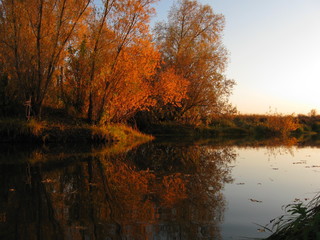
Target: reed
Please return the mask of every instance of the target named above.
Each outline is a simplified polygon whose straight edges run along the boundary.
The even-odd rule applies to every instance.
[[[290,204],[285,207],[285,214],[275,219],[271,220],[269,224],[264,228],[274,233],[266,239],[271,240],[294,240],[299,239],[303,240],[320,239],[320,194],[317,194],[308,204],[304,204],[301,202]]]

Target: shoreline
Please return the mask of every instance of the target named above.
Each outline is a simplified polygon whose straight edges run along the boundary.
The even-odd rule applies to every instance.
[[[320,142],[320,117],[300,116],[295,117],[291,116],[255,115],[237,115],[233,116],[226,116],[213,119],[209,124],[195,125],[189,125],[176,122],[164,122],[156,124],[149,124],[136,129],[124,124],[94,125],[90,125],[81,119],[60,117],[61,118],[47,117],[42,121],[32,119],[28,121],[17,118],[0,118],[0,143],[17,143],[48,144],[52,143],[59,144],[71,143],[88,144],[114,144],[120,142],[125,145],[135,145],[139,143],[154,140],[155,137],[160,139],[171,138],[177,139],[182,138],[197,140],[209,139],[222,140],[226,139],[244,141],[248,139],[255,142],[264,142],[267,140],[277,139],[277,144],[281,138],[285,142],[289,139],[295,138],[297,143],[303,143],[307,141],[311,141]]]
[[[0,119],[0,143],[32,143],[37,144],[58,143],[63,144],[67,143],[96,144],[116,143],[121,142],[125,144],[131,144],[142,141],[149,141],[153,139],[153,136],[142,133],[124,124],[113,124],[101,126],[97,125],[81,124],[67,124],[44,121],[39,121],[32,119],[29,121],[25,121],[13,118],[7,118],[3,119]]]

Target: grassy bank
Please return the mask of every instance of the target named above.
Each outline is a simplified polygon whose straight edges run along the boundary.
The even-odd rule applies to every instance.
[[[174,137],[178,139],[184,138],[197,139],[206,139],[210,138],[221,139],[249,139],[250,141],[274,138],[285,138],[294,137],[301,142],[319,140],[320,132],[320,116],[291,115],[271,114],[263,115],[236,115],[217,117],[204,120],[207,124],[191,125],[184,124],[177,122],[164,122],[141,127],[142,131],[160,137]],[[34,119],[27,121],[25,119],[11,118],[0,118],[0,142],[34,142],[45,143],[54,142],[59,143],[70,142],[93,143],[119,142],[120,141],[133,143],[145,139],[150,140],[150,136],[142,134],[123,124],[116,124],[103,126],[99,125],[89,125],[85,120],[70,116],[65,110],[59,109],[48,109],[46,110],[41,122]]]
[[[85,143],[107,143],[122,142],[128,144],[132,144],[136,142],[151,140],[151,136],[143,134],[125,125],[121,124],[105,125],[106,126],[92,125],[81,123],[73,124],[54,121],[39,121],[32,119],[28,121],[17,119],[7,119],[0,119],[0,142],[21,142],[44,143],[66,143],[70,142]]]
[[[159,136],[166,136],[170,135],[195,137],[199,136],[214,137],[240,138],[247,137],[253,137],[259,139],[274,137],[294,137],[298,138],[320,134],[320,116],[309,117],[304,115],[298,116],[274,114],[272,115],[237,115],[212,118],[206,125],[193,126],[193,125],[179,124],[175,122],[167,122],[153,125],[147,129],[147,132]]]

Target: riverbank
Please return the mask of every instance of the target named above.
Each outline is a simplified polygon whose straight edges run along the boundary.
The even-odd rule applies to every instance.
[[[179,124],[175,122],[166,122],[159,124],[154,124],[149,126],[144,130],[148,133],[157,136],[182,136],[197,137],[201,136],[212,137],[241,138],[246,137],[252,137],[258,139],[264,139],[274,137],[283,137],[309,138],[312,136],[320,135],[320,116],[311,117],[302,115],[297,116],[287,115],[235,115],[233,116],[228,116],[213,118],[208,124],[196,125]]]
[[[58,143],[62,144],[67,143],[108,143],[123,142],[127,144],[152,140],[152,136],[144,134],[123,124],[97,125],[91,125],[84,123],[64,123],[64,121],[59,122],[46,120],[44,121],[40,121],[33,119],[29,121],[11,118],[4,119],[0,119],[0,142],[15,143],[19,142],[38,143],[42,144],[49,143]]]
[[[0,118],[0,142],[12,142],[53,143],[100,143],[127,142],[132,144],[136,142],[152,140],[154,135],[157,138],[188,138],[193,140],[211,139],[222,140],[220,139],[236,140],[243,139],[247,142],[248,139],[255,144],[270,139],[282,139],[295,138],[300,143],[311,141],[313,143],[320,141],[320,116],[310,116],[300,115],[296,116],[275,114],[271,115],[238,115],[218,117],[212,119],[205,124],[194,125],[182,124],[178,122],[165,122],[147,125],[140,125],[139,130],[135,130],[124,124],[94,125],[90,125],[83,119],[76,118],[69,115],[64,110],[51,110],[44,116],[42,121],[32,119],[29,121],[20,118]]]

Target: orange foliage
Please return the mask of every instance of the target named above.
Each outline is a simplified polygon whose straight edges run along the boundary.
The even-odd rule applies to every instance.
[[[287,135],[292,131],[294,131],[300,127],[300,124],[298,123],[298,119],[291,115],[283,115],[275,113],[276,114],[271,115],[267,115],[265,125],[271,130],[277,133],[279,133],[283,136]]]
[[[124,48],[119,57],[112,76],[110,76],[107,80],[110,86],[107,93],[109,97],[105,109],[105,121],[118,121],[126,118],[132,116],[132,114],[139,110],[143,110],[155,105],[156,102],[151,97],[153,92],[152,83],[152,79],[158,65],[160,59],[160,55],[155,49],[150,40],[137,39],[139,40],[133,45]]]
[[[186,98],[187,98],[187,89],[189,85],[189,81],[188,81],[181,76],[175,73],[174,68],[170,68],[165,71],[160,73],[158,77],[158,81],[156,81],[155,86],[155,91],[156,91],[155,95],[158,95],[162,101],[164,105],[168,104],[172,104],[176,106],[181,106],[181,101]]]
[[[22,1],[6,1],[1,1],[0,14],[0,30],[1,34],[0,54],[5,56],[8,74],[10,77],[9,85],[12,90],[12,99],[22,101],[30,97],[32,98],[33,109],[36,114],[40,115],[43,102],[48,95],[49,89],[52,84],[56,71],[65,59],[66,47],[73,39],[78,24],[85,15],[85,12],[91,0],[39,1],[34,0]]]
[[[187,81],[175,74],[173,70],[169,70],[161,74],[155,83],[154,79],[160,63],[160,54],[152,42],[152,37],[149,31],[149,19],[155,10],[149,6],[156,1],[144,0],[146,1],[114,1],[112,6],[106,6],[102,13],[108,19],[107,23],[101,18],[91,15],[89,28],[83,28],[84,34],[78,34],[79,38],[70,54],[67,73],[63,88],[63,94],[66,104],[71,104],[80,112],[88,111],[88,116],[102,123],[123,121],[134,115],[137,111],[146,110],[156,105],[160,99],[164,104],[171,103],[178,105],[186,93]]]
[[[155,28],[155,36],[156,42],[162,53],[165,68],[174,68],[175,72],[182,76],[189,81],[188,87],[187,98],[182,102],[182,106],[178,108],[174,107],[169,110],[178,118],[184,117],[184,119],[205,118],[214,113],[225,111],[228,106],[228,97],[234,84],[232,80],[226,79],[224,73],[227,60],[227,53],[221,41],[222,33],[224,26],[224,16],[215,14],[210,6],[201,4],[197,1],[185,0],[173,5],[169,13],[167,22],[158,23]]]
[[[159,49],[155,47],[149,27],[150,17],[156,12],[151,5],[159,0],[122,0],[104,1],[102,9],[97,8],[91,0],[77,0],[15,1],[3,0],[0,4],[0,49],[1,69],[9,78],[9,83],[6,89],[6,95],[15,101],[22,102],[32,97],[32,109],[40,116],[43,103],[59,107],[63,105],[69,109],[73,109],[78,115],[87,116],[89,120],[102,123],[125,121],[139,111],[166,105],[181,107],[186,97],[190,81],[185,79],[173,65],[168,67],[161,67],[162,61]]]

